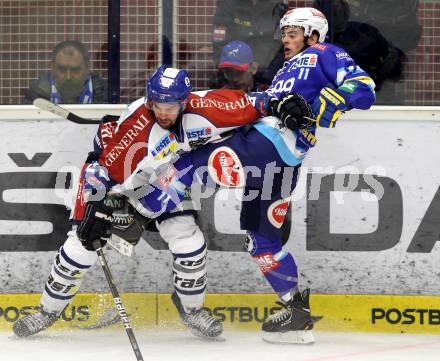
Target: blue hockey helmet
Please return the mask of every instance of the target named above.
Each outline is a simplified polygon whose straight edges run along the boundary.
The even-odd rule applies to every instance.
[[[187,98],[192,90],[191,83],[187,71],[169,67],[162,65],[156,71],[147,82],[146,95],[147,93],[146,102],[154,101],[160,103],[183,103]]]

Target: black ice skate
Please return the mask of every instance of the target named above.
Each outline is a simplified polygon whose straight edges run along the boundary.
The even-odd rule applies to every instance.
[[[19,319],[14,323],[13,327],[13,331],[16,336],[21,337],[27,337],[33,335],[42,331],[48,328],[54,324],[58,319],[59,315],[54,313],[50,313],[46,311],[41,307],[35,314],[28,315],[23,318]]]
[[[312,331],[313,327],[313,320],[310,313],[309,298],[310,290],[306,289],[301,293],[297,292],[291,300],[285,303],[281,302],[276,302],[283,307],[283,309],[269,318],[262,326],[263,334],[263,340],[274,343],[297,343],[304,344],[313,343],[314,339]]]
[[[206,339],[217,340],[223,340],[219,337],[223,330],[222,323],[211,316],[208,311],[204,310],[203,308],[197,309],[193,309],[188,312],[185,311],[177,294],[175,291],[172,295],[172,300],[178,311],[182,321],[189,330],[196,336],[201,337]]]

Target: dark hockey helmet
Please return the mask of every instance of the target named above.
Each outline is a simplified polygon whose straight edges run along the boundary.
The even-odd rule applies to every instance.
[[[187,71],[169,67],[162,65],[156,71],[147,82],[146,95],[147,93],[146,100],[148,102],[154,101],[160,103],[184,103],[192,90],[192,86]]]

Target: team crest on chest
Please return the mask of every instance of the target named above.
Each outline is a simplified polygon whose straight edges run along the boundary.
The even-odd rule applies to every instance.
[[[316,54],[304,54],[298,59],[294,61],[290,67],[289,66],[288,72],[292,71],[298,68],[314,68],[317,66],[318,62],[318,55]]]

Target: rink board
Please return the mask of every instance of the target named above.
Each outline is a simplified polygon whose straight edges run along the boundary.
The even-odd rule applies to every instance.
[[[440,297],[420,296],[356,295],[311,295],[312,315],[324,317],[316,324],[316,328],[323,331],[364,332],[425,333],[440,333]],[[243,330],[258,330],[266,317],[280,310],[274,295],[262,294],[212,294],[207,296],[205,306],[215,317],[223,322],[226,329]],[[179,329],[183,328],[169,294],[143,293],[125,293],[121,297],[133,327],[138,329],[149,328],[160,328]],[[57,322],[53,329],[71,329],[86,328],[92,326],[106,314],[116,315],[112,297],[108,294],[79,294],[63,313],[61,322]],[[39,302],[40,294],[11,294],[9,295],[0,295],[0,330],[10,330],[15,320],[33,311]],[[122,327],[119,323],[106,328]]]
[[[348,112],[335,129],[319,129],[318,145],[305,159],[292,202],[290,236],[285,249],[293,254],[299,268],[300,286],[307,285],[315,294],[362,294],[439,295],[438,274],[440,219],[440,123],[440,110],[421,108],[397,111],[394,107],[385,112]],[[77,182],[82,165],[91,147],[97,125],[79,125],[60,119],[35,118],[38,111],[29,106],[29,117],[23,120],[17,110],[0,107],[0,132],[6,135],[0,145],[0,282],[0,294],[19,293],[39,293],[46,281],[56,250],[65,242],[70,210],[75,199]],[[199,219],[208,244],[209,293],[222,294],[271,293],[270,289],[252,259],[243,249],[244,234],[239,228],[240,200],[232,198],[233,190],[221,189],[205,202]],[[137,245],[135,257],[125,258],[106,250],[113,275],[118,281],[122,292],[170,293],[173,289],[171,255],[157,233],[145,232],[143,241]],[[99,293],[106,282],[101,269],[96,267],[87,274],[81,287],[81,293]],[[110,106],[102,113],[115,114]],[[352,119],[346,118],[357,114],[365,118]]]

